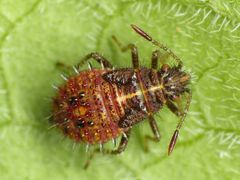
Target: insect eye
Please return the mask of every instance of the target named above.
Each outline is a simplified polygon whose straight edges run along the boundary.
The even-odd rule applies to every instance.
[[[69,104],[73,106],[77,104],[78,102],[78,98],[74,96],[72,97],[70,97],[69,100]]]

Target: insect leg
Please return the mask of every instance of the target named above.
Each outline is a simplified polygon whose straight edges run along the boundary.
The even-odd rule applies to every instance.
[[[147,40],[151,42],[156,46],[157,46],[161,49],[162,49],[168,53],[178,64],[179,67],[182,67],[182,62],[180,58],[176,55],[175,55],[173,51],[161,43],[155,40],[149,35],[140,28],[137,26],[132,24],[131,26],[134,30],[137,33],[143,37]]]
[[[124,133],[126,134],[122,135],[121,140],[117,149],[115,150],[113,150],[109,153],[114,154],[119,154],[123,152],[126,148],[128,143],[131,131],[131,128],[130,128]]]
[[[84,170],[88,169],[89,166],[91,161],[93,158],[95,153],[93,152],[91,152],[88,156],[88,158],[83,167],[83,169],[86,169]]]
[[[159,50],[155,50],[154,52],[153,50],[151,61],[151,68],[157,70],[158,62],[160,51]]]
[[[121,138],[121,140],[117,149],[116,150],[112,150],[100,149],[99,148],[95,150],[96,151],[90,153],[88,158],[83,168],[86,169],[89,167],[90,163],[94,156],[95,152],[100,153],[106,154],[110,154],[114,155],[122,153],[126,148],[127,146],[131,131],[131,128],[130,128],[126,131],[125,131]]]
[[[96,149],[95,151],[90,154],[83,168],[86,169],[89,167],[90,163],[94,156],[95,152],[98,153],[109,154],[114,155],[122,153],[126,148],[127,146],[130,135],[131,129],[128,129],[124,134],[123,136],[122,134],[121,140],[117,149],[115,150],[108,150],[104,149],[100,150],[101,149]]]
[[[151,61],[151,68],[157,70],[158,66],[158,59],[159,59],[162,65],[166,64],[167,58],[168,60],[169,55],[168,53],[164,53],[164,54],[159,51],[160,50],[155,50],[154,52],[153,50]]]
[[[170,142],[168,149],[168,155],[170,155],[174,148],[176,144],[179,132],[186,117],[187,112],[189,109],[190,104],[192,96],[192,94],[190,90],[186,93],[188,93],[187,102],[185,107],[184,110],[183,114],[182,114],[180,119],[177,125],[176,129],[173,134],[171,139]]]
[[[86,55],[86,56],[82,58],[78,64],[76,66],[77,69],[84,64],[89,61],[90,58],[92,58],[102,65],[103,65],[104,68],[111,68],[113,67],[110,62],[106,59],[100,54],[96,52],[93,52]]]
[[[145,136],[144,141],[144,149],[147,153],[148,151],[148,142],[150,141],[159,142],[161,137],[159,129],[155,120],[153,116],[151,114],[149,117],[149,123],[151,128],[154,135],[154,137],[147,135]]]
[[[177,116],[179,117],[183,115],[183,114],[182,110],[177,107],[173,102],[169,101],[167,101],[166,104],[167,106],[171,111],[172,112]]]
[[[127,131],[124,132],[121,138],[121,140],[119,144],[117,149],[115,150],[109,150],[105,149],[99,150],[101,149],[96,149],[96,152],[102,152],[104,154],[111,154],[113,155],[122,153],[126,148],[128,143],[131,131],[131,128],[128,128]]]
[[[71,72],[73,68],[73,67],[67,64],[65,64],[59,61],[57,61],[55,65],[57,69],[64,73],[64,74],[68,75],[70,71]],[[64,77],[64,75],[61,76]]]
[[[131,43],[126,46],[122,46],[122,45],[115,36],[112,36],[113,41],[118,45],[122,52],[126,52],[127,50],[131,49],[132,58],[132,62],[134,69],[140,68],[139,67],[138,51],[136,45],[135,45]]]

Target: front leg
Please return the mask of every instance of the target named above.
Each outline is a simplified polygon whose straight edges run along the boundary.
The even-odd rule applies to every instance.
[[[151,68],[155,70],[157,70],[158,65],[158,61],[160,52],[159,50],[155,50],[152,54],[151,63]]]
[[[170,110],[172,112],[177,116],[179,117],[183,115],[184,114],[181,109],[176,106],[172,101],[167,101],[166,104],[167,106]]]
[[[154,52],[153,50],[151,61],[151,68],[155,70],[159,69],[158,68],[158,60],[160,61],[161,65],[167,64],[166,63],[167,59],[169,58],[169,54],[167,53],[164,54],[159,51],[160,50],[155,50]]]
[[[122,153],[126,148],[128,144],[129,138],[130,138],[131,128],[130,128],[126,130],[123,134],[121,138],[121,140],[119,144],[117,149],[113,150],[103,149],[96,149],[94,152],[90,153],[88,158],[83,168],[86,169],[89,167],[90,163],[93,158],[95,154],[96,153],[100,153],[98,152],[105,154],[116,155]]]
[[[138,51],[136,45],[132,44],[133,43],[126,45],[128,46],[122,46],[122,45],[118,39],[114,36],[112,36],[113,41],[116,43],[123,53],[124,52],[125,52],[130,49],[131,51],[132,57],[132,61],[133,67],[134,69],[138,69],[139,67]]]

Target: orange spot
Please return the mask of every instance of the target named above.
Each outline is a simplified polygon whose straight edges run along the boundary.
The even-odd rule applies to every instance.
[[[87,108],[86,108],[82,106],[79,107],[74,110],[74,115],[79,116],[85,115],[87,111]]]

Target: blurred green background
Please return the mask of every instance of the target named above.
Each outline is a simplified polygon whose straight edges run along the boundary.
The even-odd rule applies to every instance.
[[[103,180],[114,179],[135,180],[146,179],[157,180],[194,179],[198,180],[207,179],[219,180],[224,179],[240,179],[240,50],[240,0],[148,0],[144,1],[130,0],[91,0],[0,0],[0,180],[29,179],[39,180],[46,179],[86,179]],[[50,86],[54,84],[59,85],[64,81],[60,78],[61,71],[54,66],[58,61],[71,65],[76,64],[80,58],[92,51],[97,51],[103,54],[116,67],[126,67],[131,66],[130,53],[121,54],[110,38],[114,33],[124,44],[131,42],[138,46],[142,65],[149,66],[151,53],[155,48],[134,33],[130,28],[130,23],[137,24],[158,40],[168,45],[177,55],[181,57],[187,70],[191,70],[193,77],[193,101],[174,153],[167,158],[167,147],[172,134],[177,123],[178,118],[165,108],[155,115],[162,135],[161,143],[150,143],[150,152],[144,153],[143,148],[143,136],[151,133],[148,123],[144,122],[134,128],[127,150],[119,156],[104,156],[98,153],[87,171],[81,169],[87,157],[85,150],[85,145],[74,145],[72,141],[64,138],[58,130],[48,130],[50,125],[46,117],[51,114],[51,103],[50,98],[54,96],[55,90]]]

